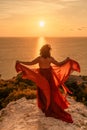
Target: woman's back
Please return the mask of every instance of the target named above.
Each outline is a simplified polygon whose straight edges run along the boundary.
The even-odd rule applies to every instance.
[[[45,57],[39,57],[39,67],[42,68],[50,68],[51,61],[51,57],[43,58]]]

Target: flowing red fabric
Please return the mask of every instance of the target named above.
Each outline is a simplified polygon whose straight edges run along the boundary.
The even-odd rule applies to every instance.
[[[60,87],[62,87],[63,88],[65,93],[69,92],[70,93],[72,92],[66,87],[64,83],[65,83],[72,71],[76,71],[80,72],[80,68],[79,64],[75,61],[71,59],[69,61],[60,67],[56,66],[45,69],[40,68],[38,69],[31,69],[24,65],[19,63],[16,63],[16,71],[19,72],[21,71],[23,75],[22,74],[22,78],[31,80],[35,82],[37,86],[37,90],[38,94],[37,95],[38,103],[38,107],[44,112],[47,117],[52,117],[63,120],[64,121],[71,123],[73,122],[71,115],[65,111],[63,110],[67,108],[68,108],[69,103],[66,98],[60,91]]]

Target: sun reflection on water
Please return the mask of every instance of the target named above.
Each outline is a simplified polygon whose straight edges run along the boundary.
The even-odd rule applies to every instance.
[[[36,56],[38,56],[40,51],[40,49],[45,43],[46,45],[46,41],[44,37],[39,37],[37,43],[36,52]]]

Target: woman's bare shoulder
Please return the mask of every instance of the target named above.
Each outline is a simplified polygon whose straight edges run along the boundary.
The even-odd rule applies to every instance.
[[[51,56],[50,58],[52,61],[56,59],[55,58]]]

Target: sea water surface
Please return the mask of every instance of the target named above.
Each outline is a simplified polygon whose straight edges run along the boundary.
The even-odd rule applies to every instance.
[[[36,38],[38,37],[7,37],[3,37],[1,38],[0,39],[0,74],[1,74],[3,79],[9,79],[17,75],[15,68],[15,66],[16,60],[29,61],[30,61],[39,55],[39,51],[42,46],[46,43],[46,44],[50,44],[52,48],[51,52],[53,57],[55,57],[56,60],[61,61],[65,59],[67,57],[69,57],[79,62],[81,68],[81,72],[79,73],[75,73],[73,74],[80,75],[87,75],[87,37],[78,37],[56,38],[49,37],[49,38],[42,37]],[[36,65],[35,67],[37,67]]]

